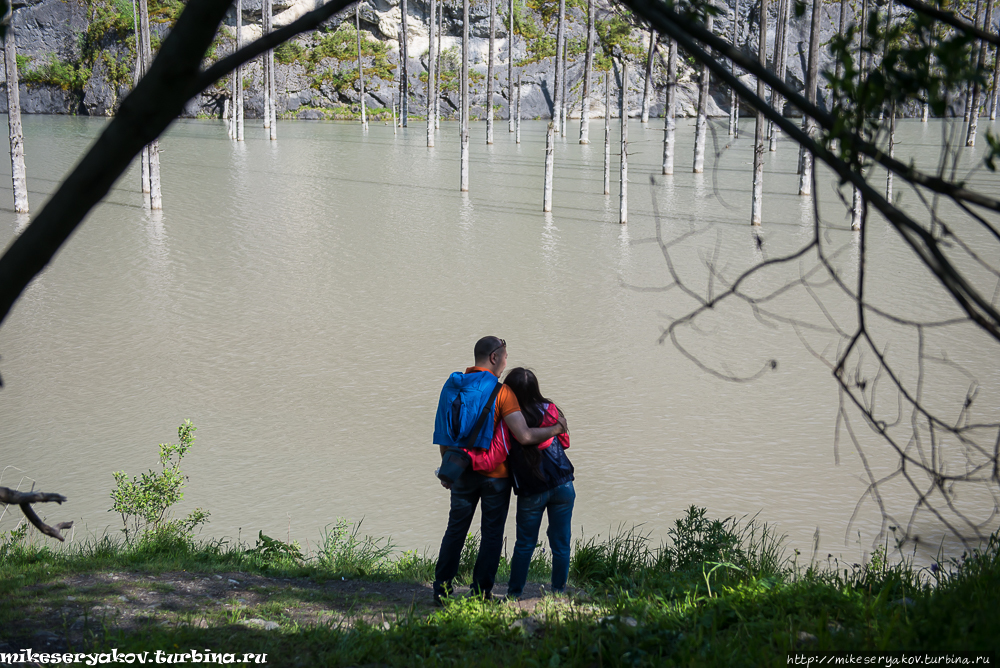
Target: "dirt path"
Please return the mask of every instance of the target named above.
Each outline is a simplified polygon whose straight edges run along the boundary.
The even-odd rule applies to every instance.
[[[7,602],[22,610],[11,623],[0,630],[0,653],[17,651],[29,647],[37,651],[65,651],[85,645],[91,638],[112,632],[137,633],[149,625],[189,625],[202,628],[239,625],[264,629],[277,629],[292,625],[303,627],[322,625],[350,627],[361,621],[376,625],[410,615],[425,616],[434,611],[431,584],[342,580],[316,582],[309,579],[272,578],[236,572],[208,574],[204,573],[168,572],[154,575],[134,572],[106,572],[73,575],[25,588],[19,600]],[[524,600],[513,604],[529,614],[542,599],[540,584],[528,583]],[[495,594],[503,596],[507,586],[498,584]],[[458,589],[458,595],[464,595],[468,589]]]

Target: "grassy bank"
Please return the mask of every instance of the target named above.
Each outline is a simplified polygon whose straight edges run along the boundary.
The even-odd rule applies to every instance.
[[[570,578],[579,591],[567,597],[546,597],[522,604],[458,599],[439,609],[429,605],[433,562],[425,554],[395,552],[387,541],[363,537],[356,526],[341,523],[327,530],[315,554],[304,555],[299,547],[260,535],[253,544],[197,543],[169,537],[149,537],[130,546],[106,536],[63,551],[7,536],[0,548],[0,632],[1,652],[30,647],[42,652],[39,637],[61,651],[175,652],[200,651],[266,654],[270,665],[523,665],[527,666],[738,665],[785,665],[788,653],[836,649],[872,651],[997,651],[1000,646],[1000,541],[996,535],[982,548],[926,571],[888,560],[879,552],[866,564],[823,563],[804,567],[784,558],[774,534],[756,521],[711,520],[694,507],[673,527],[668,543],[655,549],[639,530],[622,530],[576,543]],[[545,581],[549,565],[541,553],[532,566],[532,580]],[[466,549],[461,578],[469,577],[475,549]]]

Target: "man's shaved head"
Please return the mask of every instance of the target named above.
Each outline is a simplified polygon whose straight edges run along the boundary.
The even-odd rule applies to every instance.
[[[506,346],[505,340],[495,336],[485,336],[477,341],[474,350],[474,358],[477,362],[487,360],[492,353]]]

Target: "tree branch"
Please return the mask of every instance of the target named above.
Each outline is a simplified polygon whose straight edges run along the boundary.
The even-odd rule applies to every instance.
[[[33,510],[31,504],[36,503],[55,502],[60,504],[66,501],[66,497],[55,493],[29,492],[21,492],[4,487],[0,487],[0,503],[13,504],[19,505],[29,522],[44,534],[48,535],[60,541],[65,541],[60,532],[73,527],[73,522],[65,522],[52,526],[46,525]]]

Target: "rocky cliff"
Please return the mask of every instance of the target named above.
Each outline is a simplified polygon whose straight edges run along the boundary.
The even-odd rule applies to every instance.
[[[135,51],[132,0],[16,0],[13,21],[21,78],[21,100],[24,113],[111,115],[133,84]],[[284,117],[311,119],[352,117],[359,112],[360,92],[357,75],[354,13],[332,19],[318,31],[304,35],[275,51],[279,112]],[[362,0],[361,17],[365,56],[366,104],[376,115],[389,113],[397,84],[400,16],[399,0]],[[535,41],[516,34],[513,55],[522,77],[522,118],[550,118],[553,93],[552,57],[543,57],[537,31]],[[428,0],[408,0],[410,114],[425,115],[429,4]],[[457,71],[460,57],[461,8],[451,5],[444,8],[442,70],[444,79],[442,109],[447,118],[458,110]],[[471,33],[473,117],[484,115],[489,26],[488,2],[473,3]],[[512,56],[505,21],[506,3],[500,1],[495,50],[497,116],[506,119],[508,111],[507,61]],[[786,80],[801,90],[808,51],[808,14],[790,23]],[[643,95],[646,32],[636,26],[627,39],[637,65],[629,69],[629,109],[638,114]],[[221,116],[228,104],[227,80],[192,100],[185,113],[190,116]],[[154,47],[164,37],[184,5],[178,0],[150,0],[150,13]],[[697,98],[696,75],[684,58],[680,58],[679,115],[694,115]],[[247,117],[262,114],[261,67],[257,61],[244,68]],[[276,0],[274,25],[284,26],[316,6],[321,0]],[[572,55],[569,70],[571,115],[579,118],[584,56]],[[243,0],[243,36],[245,40],[261,36],[261,0]],[[738,44],[749,54],[756,35],[756,16],[743,1]],[[235,10],[231,9],[211,55],[213,59],[231,52],[235,42]],[[665,79],[665,47],[654,68],[655,93],[652,116],[662,115]],[[577,8],[568,9],[570,43],[581,51],[587,19]],[[713,85],[709,115],[726,115],[729,108],[729,92]],[[836,32],[840,7],[828,6],[821,21],[823,44]],[[591,105],[595,116],[604,115],[603,73],[595,73]],[[734,0],[715,21],[716,33],[730,36]],[[539,14],[525,8],[524,22],[533,22],[542,35],[555,28],[545,26]],[[598,20],[614,20],[606,0],[599,0]],[[620,82],[620,72],[612,67],[613,97]],[[769,35],[773,45],[775,16],[771,14]],[[6,96],[0,96],[0,111],[6,111]],[[831,59],[823,52],[820,69]]]

